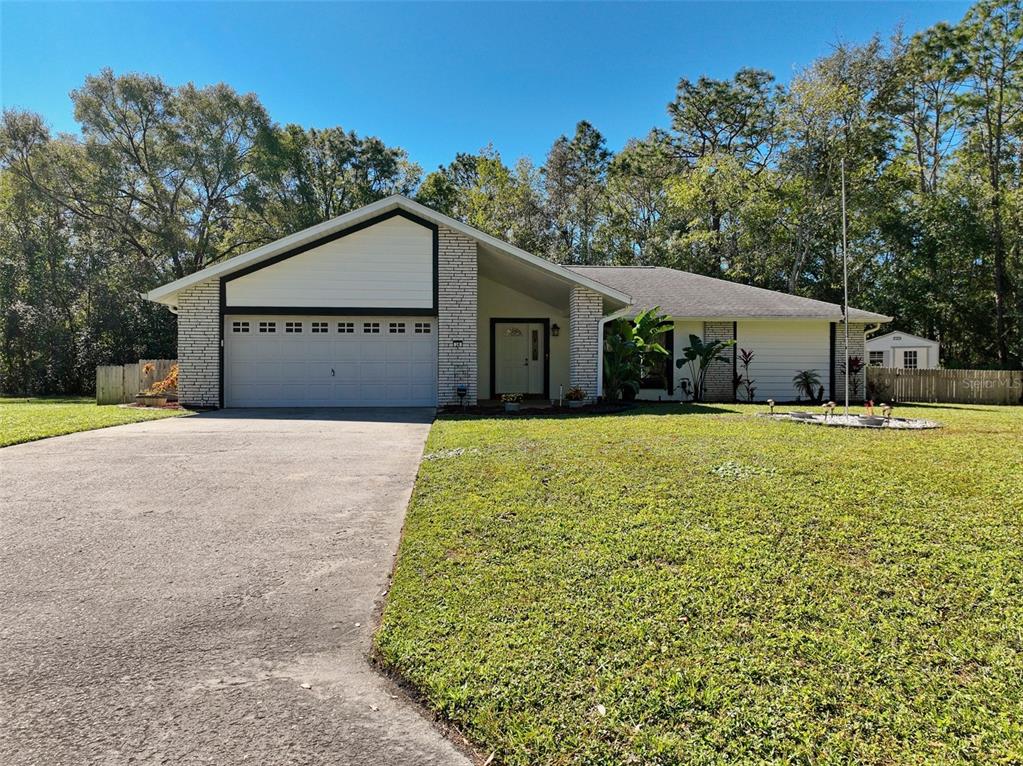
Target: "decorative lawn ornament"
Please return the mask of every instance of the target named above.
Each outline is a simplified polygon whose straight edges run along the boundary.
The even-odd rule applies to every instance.
[[[882,415],[886,420],[890,420],[892,415],[893,405],[884,403],[881,403]]]
[[[769,414],[774,415],[775,401],[772,399],[768,399],[767,402],[769,409]]]
[[[874,416],[874,403],[872,399],[868,399],[865,403],[865,414],[870,417]]]
[[[834,410],[837,406],[834,401],[829,401],[822,405],[824,411],[824,415],[826,419],[830,418],[834,414]]]

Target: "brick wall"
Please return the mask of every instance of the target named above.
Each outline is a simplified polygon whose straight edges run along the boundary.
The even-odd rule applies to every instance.
[[[466,405],[476,404],[478,396],[477,327],[478,295],[477,248],[475,240],[441,225],[439,229],[438,275],[438,402],[440,406],[460,403],[456,390],[459,385],[467,386]]]
[[[178,396],[182,404],[200,407],[219,407],[219,281],[214,279],[202,282],[185,289],[178,296],[178,353],[179,373]]]
[[[842,322],[837,322],[835,326],[834,360],[835,372],[835,387],[831,395],[833,400],[840,404],[844,402],[845,364],[843,358],[844,342],[844,326]],[[867,361],[865,346],[865,335],[866,325],[862,323],[849,323],[849,357],[859,357],[865,365]],[[866,367],[857,375],[856,388],[851,380],[849,393],[850,402],[863,400],[865,394],[866,378]]]
[[[715,361],[706,369],[704,397],[707,402],[731,402],[735,400],[734,381],[734,363],[735,345],[725,348],[721,355],[728,361]],[[733,322],[704,322],[703,337],[704,342],[716,340],[725,341],[733,340],[735,336]]]
[[[603,300],[601,295],[587,288],[576,285],[571,288],[570,297],[569,329],[570,335],[570,364],[569,377],[571,386],[583,389],[591,400],[596,396],[598,385],[598,351],[601,340],[598,335],[600,329],[599,322],[603,314]]]

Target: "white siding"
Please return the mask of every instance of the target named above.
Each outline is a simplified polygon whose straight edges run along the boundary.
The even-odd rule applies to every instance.
[[[433,304],[433,234],[431,230],[404,218],[397,216],[226,283],[227,306],[292,307],[430,308]]]
[[[762,401],[770,398],[780,402],[795,400],[797,395],[792,380],[798,371],[811,369],[816,371],[827,396],[829,391],[830,367],[830,330],[828,321],[804,320],[750,320],[738,322],[737,348],[754,351],[755,356],[750,368],[750,376],[754,382],[756,401]]]

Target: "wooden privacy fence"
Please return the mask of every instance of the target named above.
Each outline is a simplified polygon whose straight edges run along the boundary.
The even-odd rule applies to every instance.
[[[867,384],[879,392],[878,396],[900,402],[927,402],[989,404],[1023,404],[1023,371],[1013,370],[967,370],[925,369],[913,370],[877,367],[867,367]]]
[[[96,367],[96,397],[98,405],[128,403],[135,401],[136,394],[147,389],[155,383],[167,377],[176,360],[139,360],[138,362],[121,365],[106,365]],[[147,372],[149,365],[153,368]]]

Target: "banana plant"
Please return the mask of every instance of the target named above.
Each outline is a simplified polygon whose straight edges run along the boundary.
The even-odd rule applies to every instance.
[[[634,319],[622,318],[608,323],[604,344],[604,394],[609,401],[616,401],[622,398],[626,392],[638,393],[643,377],[663,364],[669,353],[660,342],[660,336],[673,329],[673,323],[659,312],[658,306],[638,314]]]
[[[703,402],[704,396],[706,374],[710,364],[715,361],[730,361],[723,353],[726,348],[735,345],[735,340],[722,341],[720,340],[706,341],[693,333],[689,337],[689,345],[683,351],[683,358],[676,359],[676,367],[680,369],[689,366],[690,378],[693,382],[693,402]]]

